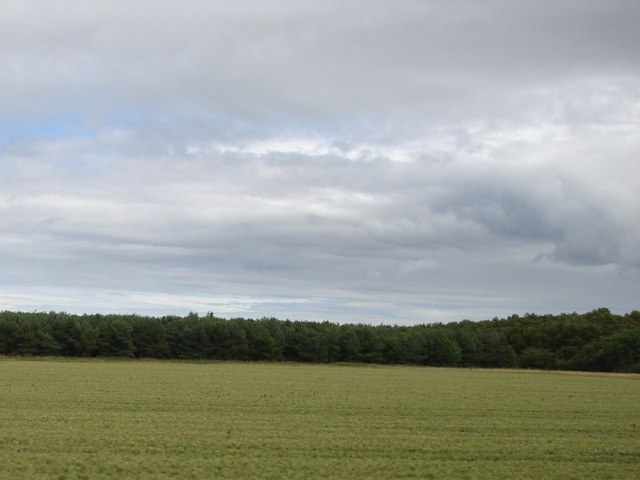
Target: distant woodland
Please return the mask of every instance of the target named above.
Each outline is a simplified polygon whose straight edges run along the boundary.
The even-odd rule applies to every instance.
[[[240,318],[224,319],[212,315],[167,316],[159,318],[134,315],[80,315],[52,312],[0,312],[0,355],[92,357],[134,357],[138,358],[313,362],[320,363],[348,362],[442,366],[551,369],[615,372],[640,372],[640,311],[617,316],[605,308],[582,314],[538,315],[530,314],[477,322],[463,321],[454,323],[405,326],[322,323],[265,318],[257,320]]]

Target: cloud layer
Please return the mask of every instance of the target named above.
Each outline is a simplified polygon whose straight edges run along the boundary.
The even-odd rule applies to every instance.
[[[638,307],[640,254],[640,162],[640,62],[637,2],[449,2],[305,2],[154,2],[9,2],[0,5],[0,60],[6,67],[0,81],[0,252],[4,274],[0,284],[0,308],[82,311],[132,311],[157,314],[213,311],[219,314],[395,323],[446,321],[516,313],[584,310],[604,306],[624,312]]]

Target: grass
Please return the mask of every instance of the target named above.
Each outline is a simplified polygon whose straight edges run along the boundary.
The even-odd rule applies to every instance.
[[[640,478],[640,378],[636,376],[598,376],[519,371],[309,365],[82,360],[32,360],[0,358],[0,479],[97,479],[101,478],[178,479],[238,478],[303,479],[553,478],[564,479]]]

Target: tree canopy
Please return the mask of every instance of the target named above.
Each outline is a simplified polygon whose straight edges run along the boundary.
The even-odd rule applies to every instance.
[[[640,372],[640,311],[617,315],[603,308],[582,314],[538,315],[530,314],[477,322],[466,321],[444,324],[400,326],[278,320],[274,318],[250,319],[241,318],[225,319],[212,315],[165,316],[160,318],[135,315],[79,315],[56,312],[0,312],[0,355],[95,357],[114,357],[315,362],[319,363],[348,362],[474,367],[554,369],[619,372]]]

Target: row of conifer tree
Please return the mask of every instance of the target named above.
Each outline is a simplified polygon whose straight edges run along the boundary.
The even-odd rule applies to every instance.
[[[623,315],[612,314],[607,308],[582,314],[538,315],[530,314],[477,322],[465,321],[452,323],[409,326],[322,323],[265,318],[257,320],[240,318],[224,319],[212,315],[167,316],[159,318],[135,315],[78,315],[55,312],[0,312],[0,355],[94,357],[143,357],[169,359],[201,359],[249,361],[344,362],[445,366],[554,369],[627,372],[640,372],[640,312],[636,311]]]

